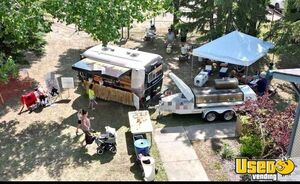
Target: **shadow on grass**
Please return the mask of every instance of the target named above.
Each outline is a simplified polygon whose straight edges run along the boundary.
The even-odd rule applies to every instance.
[[[72,100],[68,99],[64,99],[54,102],[58,104],[63,103],[68,103]]]
[[[91,122],[91,128],[98,132],[104,132],[105,130],[105,126],[109,126],[117,129],[118,131],[121,127],[126,126],[124,127],[129,127],[129,123],[128,114],[129,111],[133,111],[136,109],[133,107],[124,105],[114,102],[97,99],[97,103],[99,103],[95,106],[95,110],[88,109],[88,102],[89,104],[88,97],[85,95],[81,95],[73,101],[72,106],[72,108],[78,110],[83,108],[84,109],[88,111],[88,116],[94,118]],[[77,112],[64,119],[62,123],[68,125],[76,127],[77,125]],[[78,93],[81,93],[82,89],[77,89]]]
[[[20,132],[17,132],[16,128],[20,122],[14,121],[4,122],[6,121],[0,123],[0,149],[1,147],[0,169],[2,180],[11,180],[32,172],[37,168],[42,166],[46,168],[50,176],[54,178],[58,178],[60,177],[65,166],[72,164],[79,166],[86,166],[95,160],[99,160],[99,155],[92,155],[85,154],[85,150],[78,147],[78,138],[74,138],[69,134],[63,134],[63,131],[67,126],[53,121],[46,124],[43,122],[35,122],[25,129]]]
[[[129,131],[128,130],[125,134],[127,147],[127,151],[128,155],[131,155],[130,160],[131,164],[132,163],[134,164],[130,167],[130,171],[135,174],[134,175],[135,179],[140,180],[142,180],[142,171],[141,167],[137,161],[137,157],[135,153],[133,138],[133,134]]]

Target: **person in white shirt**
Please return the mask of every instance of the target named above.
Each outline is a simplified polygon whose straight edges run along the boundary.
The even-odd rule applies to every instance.
[[[186,55],[188,51],[187,46],[188,45],[182,44],[181,49],[181,53],[182,55]]]

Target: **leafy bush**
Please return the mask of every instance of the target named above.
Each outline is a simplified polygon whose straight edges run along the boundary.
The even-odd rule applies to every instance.
[[[241,144],[240,152],[241,156],[252,158],[253,157],[259,157],[261,155],[263,146],[262,145],[261,139],[257,136],[256,135],[252,135],[248,136],[246,135],[240,138]]]
[[[14,77],[15,79],[18,75],[18,72],[17,67],[14,61],[10,56],[6,61],[2,60],[2,62],[0,59],[0,83],[4,83],[8,82],[9,78],[10,77]]]
[[[281,111],[276,111],[274,108],[274,102],[269,98],[268,94],[263,95],[265,96],[260,97],[256,100],[247,100],[244,105],[237,106],[236,109],[238,117],[242,120],[241,139],[241,155],[251,157],[256,157],[260,155],[263,158],[278,158],[278,156],[286,155],[292,128],[291,130],[294,119],[296,106],[292,105],[288,106],[285,110]]]
[[[226,142],[223,146],[221,153],[221,157],[224,159],[231,160],[234,158],[234,153],[230,147]]]

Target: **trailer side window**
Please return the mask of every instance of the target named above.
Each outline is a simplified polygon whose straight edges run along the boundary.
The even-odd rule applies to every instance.
[[[148,83],[152,82],[152,81],[158,77],[162,72],[162,65],[159,66],[152,71],[148,74]]]
[[[172,106],[172,102],[168,102],[168,106]]]

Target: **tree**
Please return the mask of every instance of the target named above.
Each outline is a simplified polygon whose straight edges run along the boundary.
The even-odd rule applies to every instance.
[[[10,76],[15,77],[17,76],[17,67],[15,63],[17,63],[23,60],[24,53],[27,51],[32,51],[36,54],[41,54],[43,51],[43,47],[46,43],[43,38],[44,33],[50,32],[51,22],[45,19],[45,11],[41,6],[42,0],[1,0],[0,3],[0,82],[7,82]]]
[[[17,67],[12,57],[8,57],[8,58],[6,61],[2,56],[0,59],[0,84],[2,83],[6,83],[8,82],[10,77],[17,77],[18,74]]]
[[[190,31],[195,30],[203,34],[199,39],[202,41],[213,40],[219,37],[236,29],[240,31],[254,36],[258,35],[262,23],[267,22],[266,15],[266,7],[269,1],[270,0],[257,0],[253,1],[241,0],[197,0],[193,1],[186,1],[180,5],[191,10],[192,11],[181,12],[181,16],[185,16],[193,21],[181,24],[180,28],[181,27],[188,27]]]
[[[129,27],[135,20],[141,22],[157,14],[165,5],[170,0],[92,0],[88,1],[84,0],[69,1],[63,0],[51,0],[46,2],[45,2],[44,6],[54,17],[59,19],[60,21],[64,21],[68,24],[74,24],[77,26],[78,30],[82,30],[90,34],[94,39],[102,41],[103,45],[107,45],[108,42],[113,41],[121,37],[119,32],[122,27]]]
[[[51,22],[46,20],[45,16],[45,12],[41,5],[42,1],[38,0],[1,0],[0,3],[0,53],[2,53],[5,61],[10,55],[14,60],[18,61],[22,58],[25,51],[33,51],[36,53],[42,53],[42,46],[46,43],[43,39],[43,34],[50,31]]]
[[[285,3],[284,13],[282,19],[279,20],[274,23],[270,31],[266,34],[266,38],[271,38],[272,40],[276,45],[275,51],[279,54],[288,54],[294,56],[299,56],[300,54],[300,50],[299,46],[300,42],[300,0],[286,0]]]

